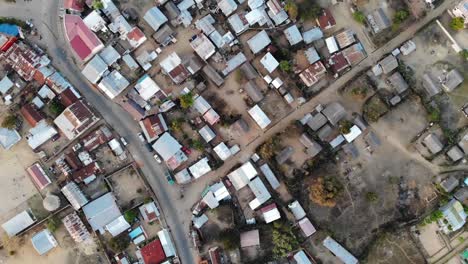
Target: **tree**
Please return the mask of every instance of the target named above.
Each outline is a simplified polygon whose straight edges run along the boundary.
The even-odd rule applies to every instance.
[[[358,22],[359,23],[364,24],[366,20],[366,18],[363,12],[361,11],[357,11],[353,13],[353,16],[354,20]]]
[[[50,232],[54,233],[59,227],[61,223],[59,219],[55,215],[51,217],[47,220],[47,228],[48,228]]]
[[[409,17],[409,12],[407,10],[401,9],[396,12],[393,20],[394,24],[398,25],[400,24]]]
[[[305,20],[314,19],[318,17],[322,14],[322,8],[313,1],[303,1],[300,5],[300,7],[299,7],[301,19]]]
[[[290,61],[282,60],[279,65],[281,70],[288,73],[291,72],[292,68],[290,63],[288,62]]]
[[[120,235],[112,238],[111,239],[109,243],[110,248],[117,253],[119,253],[123,251],[129,246],[130,242],[130,238],[127,233],[124,233]]]
[[[468,49],[465,49],[459,52],[459,53],[462,58],[466,60],[468,60]]]
[[[95,10],[104,8],[104,6],[101,0],[93,0],[92,3],[92,8]]]
[[[219,236],[219,240],[223,245],[224,249],[228,250],[232,250],[238,248],[240,245],[240,235],[238,231],[234,229],[226,229],[222,231],[221,232]]]
[[[366,200],[369,202],[376,202],[378,199],[378,195],[374,192],[367,192],[366,195]]]
[[[458,31],[464,29],[464,24],[465,22],[463,17],[455,17],[454,19],[453,17],[449,24],[450,28],[456,31]]]
[[[55,99],[51,101],[48,107],[50,112],[55,116],[57,116],[61,114],[65,109],[65,107],[57,100]]]
[[[181,107],[185,109],[186,109],[192,106],[194,102],[193,94],[190,91],[189,93],[181,95],[179,98]]]
[[[427,224],[431,224],[429,223],[435,222],[443,218],[444,216],[441,210],[436,210],[434,211],[424,219],[424,223]]]
[[[137,210],[129,210],[125,212],[124,215],[125,220],[129,223],[133,223],[135,219],[136,219],[138,215],[136,211]]]
[[[204,149],[204,144],[199,140],[197,139],[193,140],[192,138],[191,143],[191,147],[197,150],[201,150],[200,151]]]
[[[263,143],[259,148],[259,154],[262,158],[267,159],[267,160],[272,158],[276,153],[278,150],[280,146],[280,141],[278,137],[274,136],[275,137],[272,137]]]
[[[289,17],[293,20],[297,20],[296,19],[298,15],[298,8],[295,2],[291,0],[288,0],[284,8],[288,13]]]
[[[330,207],[334,207],[336,204],[335,198],[340,194],[343,188],[342,184],[338,181],[339,180],[335,177],[328,176],[330,177],[320,177],[314,180],[309,188],[309,199],[317,204],[321,206]]]
[[[339,123],[339,127],[340,133],[345,134],[347,134],[351,132],[351,128],[353,125],[354,124],[350,121],[348,120],[344,120]]]
[[[182,126],[182,124],[184,120],[183,118],[178,118],[174,120],[171,123],[171,129],[176,132],[181,130]]]
[[[295,250],[299,247],[299,243],[291,227],[285,223],[277,221],[273,223],[273,227],[272,236],[274,246],[273,249],[273,253],[276,257],[281,258],[287,256],[290,252]]]
[[[2,122],[1,127],[9,129],[16,129],[18,121],[18,119],[16,115],[10,114],[11,115],[7,115]]]

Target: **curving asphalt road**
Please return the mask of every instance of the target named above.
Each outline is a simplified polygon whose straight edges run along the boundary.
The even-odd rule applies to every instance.
[[[108,99],[93,88],[88,83],[83,77],[80,70],[74,63],[70,52],[63,36],[62,20],[59,16],[60,9],[62,2],[58,0],[37,0],[29,1],[17,0],[17,3],[0,2],[0,16],[12,16],[23,20],[32,19],[34,24],[42,38],[38,38],[33,41],[46,50],[52,60],[52,64],[69,80],[100,113],[113,129],[127,140],[129,151],[141,168],[143,174],[147,179],[157,197],[165,218],[166,223],[170,230],[177,248],[179,258],[182,263],[194,263],[194,253],[188,240],[189,236],[188,223],[184,223],[177,209],[179,205],[185,203],[180,197],[180,191],[178,187],[169,185],[165,179],[164,172],[165,168],[156,163],[153,156],[139,140],[136,134],[141,129],[128,113],[115,103]]]

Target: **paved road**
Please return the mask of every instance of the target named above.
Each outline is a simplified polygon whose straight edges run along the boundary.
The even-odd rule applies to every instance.
[[[195,263],[194,257],[188,237],[188,223],[191,219],[181,218],[177,208],[186,201],[181,200],[178,187],[169,186],[164,177],[163,172],[164,168],[156,163],[152,155],[140,142],[136,135],[139,131],[139,127],[127,112],[98,92],[85,81],[79,69],[74,65],[67,45],[64,41],[62,23],[58,15],[62,3],[56,0],[35,0],[28,2],[17,0],[17,4],[0,3],[0,16],[13,16],[24,20],[32,18],[35,25],[42,36],[42,40],[37,39],[38,44],[46,49],[52,60],[53,65],[69,80],[100,113],[113,129],[128,141],[128,148],[133,157],[141,166],[142,171],[156,194],[175,242],[181,262],[189,264]]]
[[[18,0],[18,4],[0,4],[0,16],[14,16],[24,19],[33,18],[43,37],[42,42],[51,56],[54,64],[84,95],[99,111],[110,125],[129,142],[129,150],[136,160],[142,165],[143,172],[157,196],[176,243],[182,263],[194,263],[193,252],[189,246],[188,225],[190,218],[190,207],[196,200],[209,181],[216,179],[225,175],[241,160],[246,160],[260,144],[273,135],[282,131],[290,125],[292,121],[299,119],[309,112],[319,103],[326,103],[331,96],[335,96],[338,90],[353,78],[357,74],[373,65],[383,56],[402,44],[406,40],[411,38],[416,32],[431,20],[441,14],[447,8],[452,6],[458,0],[447,0],[437,9],[432,11],[422,20],[414,24],[383,47],[376,50],[358,65],[336,81],[318,95],[266,131],[235,157],[228,161],[210,177],[205,177],[197,181],[186,188],[186,194],[184,199],[180,199],[180,194],[177,188],[168,186],[163,177],[162,168],[154,162],[151,154],[140,144],[136,135],[138,128],[135,122],[125,111],[89,86],[83,79],[79,70],[71,61],[67,46],[64,42],[59,18],[55,15],[58,11],[58,1],[46,0],[35,0],[31,2],[22,2]]]

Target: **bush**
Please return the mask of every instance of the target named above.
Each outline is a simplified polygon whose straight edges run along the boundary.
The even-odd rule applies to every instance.
[[[400,24],[404,21],[409,17],[409,12],[406,10],[403,9],[398,11],[395,14],[393,21],[394,24]]]
[[[204,143],[199,140],[193,140],[192,138],[190,145],[193,148],[197,150],[202,151],[204,148]]]
[[[133,223],[134,222],[138,215],[136,211],[137,210],[129,210],[125,212],[124,215],[125,220],[129,223]]]
[[[61,223],[59,219],[54,215],[55,216],[50,217],[47,221],[47,228],[48,228],[50,232],[54,233],[59,227]]]
[[[18,119],[16,115],[14,115],[10,114],[5,117],[1,124],[1,127],[9,129],[16,129],[18,121]]]
[[[289,16],[292,20],[296,20],[296,19],[298,15],[298,8],[295,2],[291,0],[288,0],[284,8],[286,12],[287,12]]]
[[[190,91],[189,93],[182,95],[179,98],[181,107],[185,109],[186,109],[192,106],[194,102],[193,94]]]
[[[462,58],[466,60],[468,60],[468,50],[466,49],[463,50],[459,52],[459,53]]]
[[[290,63],[288,62],[290,61],[282,60],[279,65],[281,70],[287,73],[291,72],[292,68]]]
[[[354,20],[358,22],[359,23],[364,24],[366,20],[366,18],[363,12],[359,11],[357,11],[353,13],[353,16]]]
[[[101,0],[93,0],[92,3],[92,8],[95,9],[95,10],[104,8],[104,6]]]
[[[324,178],[322,177],[317,178],[311,185],[309,188],[309,199],[317,204],[321,206],[330,207],[334,207],[336,204],[335,198],[340,194],[343,188],[342,184],[338,180],[336,177],[329,176]]]
[[[65,107],[57,100],[55,99],[51,101],[48,107],[51,114],[55,116],[55,117],[61,114],[65,109]]]
[[[221,232],[219,236],[219,240],[223,245],[224,249],[229,250],[237,249],[240,245],[240,235],[238,231],[234,229],[226,229],[222,231]]]
[[[114,237],[110,240],[109,245],[110,248],[117,253],[119,253],[123,251],[129,246],[130,242],[130,237],[125,233],[122,234],[116,237]]]
[[[454,19],[453,17],[449,24],[450,28],[456,31],[458,31],[464,29],[464,22],[465,22],[463,17],[455,17]]]
[[[435,107],[429,105],[427,108],[427,112],[428,116],[427,117],[429,122],[433,122],[435,123],[439,122],[441,118],[441,114],[439,108]]]
[[[299,9],[300,16],[302,20],[306,20],[315,19],[320,16],[322,12],[322,8],[313,1],[303,1],[300,5],[298,9]]]
[[[13,24],[18,26],[24,29],[29,29],[29,27],[26,23],[25,21],[10,17],[0,17],[0,24]]]
[[[347,120],[342,120],[341,122],[340,120],[339,127],[340,133],[345,134],[347,134],[351,132],[351,127],[352,129],[353,123],[351,121]]]
[[[259,148],[259,155],[263,158],[268,160],[269,159],[273,158],[273,157],[279,149],[280,147],[280,141],[278,137],[277,136],[273,136],[275,137],[272,137],[263,143]]]
[[[178,118],[174,120],[171,123],[171,129],[176,132],[181,130],[182,126],[182,124],[184,120],[183,118]]]
[[[378,201],[378,195],[374,192],[367,192],[366,195],[366,200],[369,202],[374,202]]]
[[[278,258],[286,257],[289,253],[295,250],[299,247],[299,243],[291,227],[285,223],[277,221],[273,223],[273,229],[272,233],[274,246],[273,249],[273,254]]]

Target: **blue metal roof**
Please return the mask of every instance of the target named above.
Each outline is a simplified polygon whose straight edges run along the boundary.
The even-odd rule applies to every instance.
[[[15,37],[19,35],[19,30],[18,26],[11,24],[0,24],[0,33],[7,34],[5,35],[15,36]]]

